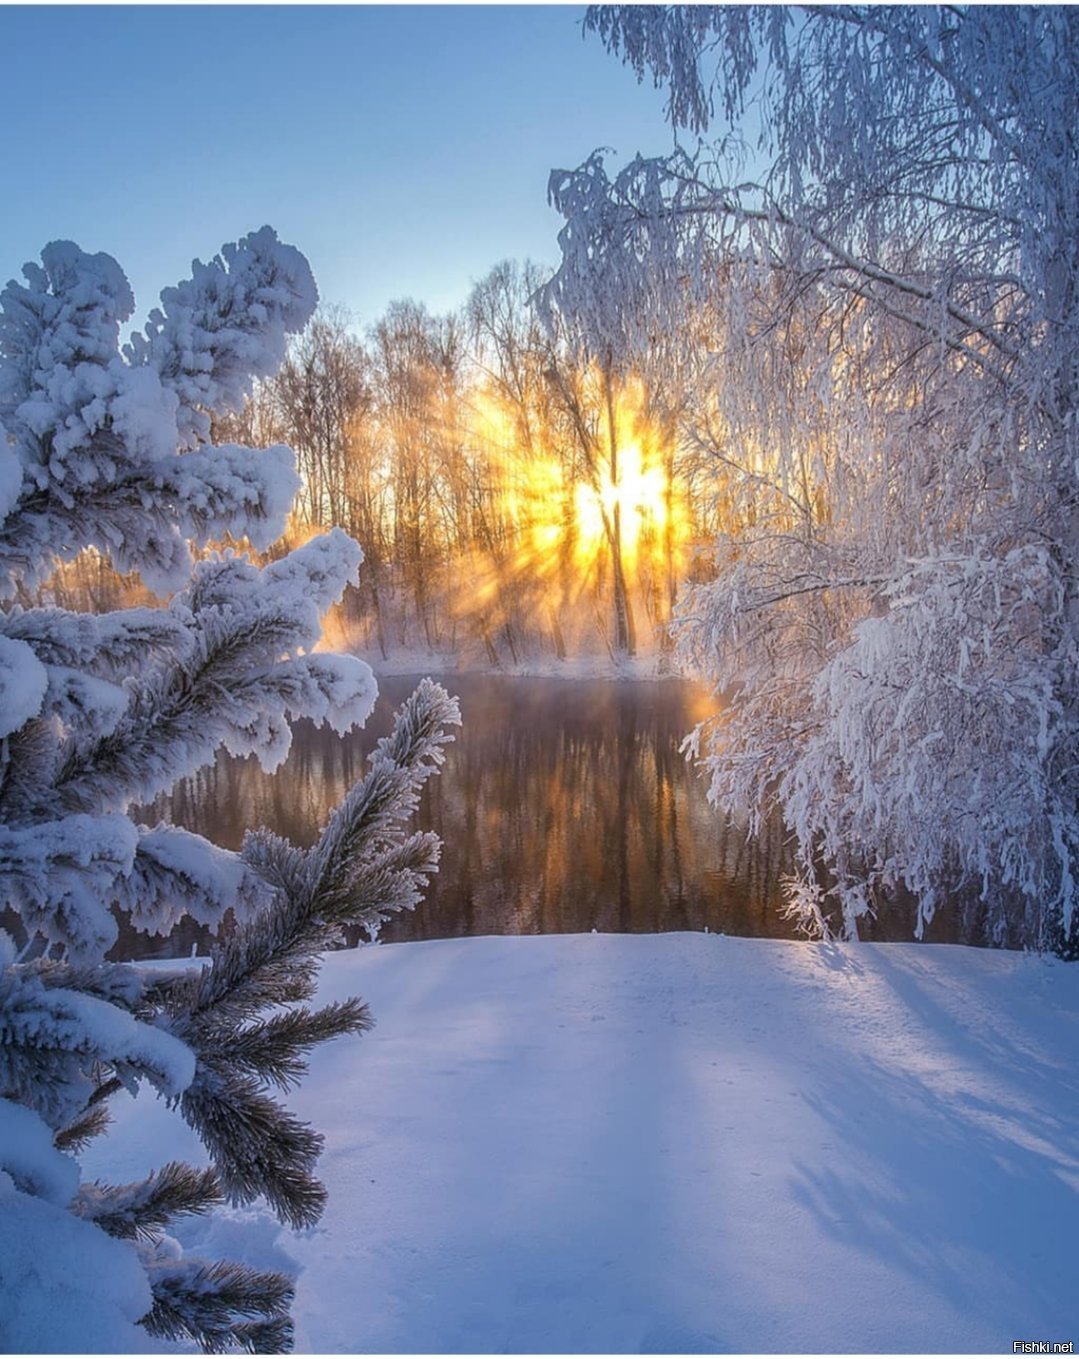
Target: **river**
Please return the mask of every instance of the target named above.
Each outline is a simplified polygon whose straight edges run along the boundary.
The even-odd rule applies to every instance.
[[[425,785],[415,825],[436,831],[443,841],[441,868],[419,907],[384,924],[380,938],[390,941],[511,933],[704,931],[763,937],[797,937],[797,930],[782,914],[782,879],[793,866],[780,826],[750,840],[740,825],[727,823],[706,801],[703,777],[680,753],[681,740],[715,700],[685,680],[641,681],[573,680],[456,674],[440,679],[460,700],[463,722],[440,774]],[[275,775],[264,775],[254,760],[225,756],[140,814],[151,823],[162,817],[237,849],[247,828],[262,824],[304,846],[311,843],[335,806],[364,771],[365,757],[419,677],[395,676],[381,679],[379,703],[364,729],[344,738],[306,723],[297,724],[291,756]],[[126,929],[118,953],[155,953],[206,943],[205,930],[184,924],[171,941],[133,941]],[[866,937],[910,939],[910,915],[905,911],[874,923]],[[932,934],[938,940],[958,937],[940,921]]]
[[[781,874],[790,870],[780,833],[750,843],[740,828],[727,826],[705,800],[703,779],[679,752],[681,740],[710,704],[704,690],[684,680],[612,681],[455,674],[440,680],[460,701],[463,722],[441,773],[425,785],[415,825],[436,831],[443,840],[441,867],[418,908],[382,926],[384,941],[505,933],[700,930],[748,935],[789,936],[794,932],[778,910]],[[253,760],[220,755],[217,762],[139,814],[149,823],[165,817],[229,848],[238,848],[246,828],[262,824],[300,844],[309,844],[365,767],[365,756],[390,727],[394,711],[415,685],[416,675],[380,679],[380,699],[365,728],[343,738],[304,722],[297,725],[289,759],[270,777]],[[196,941],[202,931],[182,928],[176,942]]]

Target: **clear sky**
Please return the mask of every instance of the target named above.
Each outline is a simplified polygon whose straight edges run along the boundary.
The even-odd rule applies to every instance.
[[[5,107],[0,141],[6,198],[0,218],[0,279],[10,278],[51,239],[65,238],[114,255],[129,274],[142,318],[164,286],[187,274],[191,261],[267,221],[308,255],[325,301],[345,305],[366,325],[395,297],[413,296],[437,311],[463,302],[470,284],[505,256],[556,263],[559,216],[545,203],[548,171],[577,165],[598,145],[612,146],[621,156],[663,152],[672,142],[662,118],[662,97],[606,53],[595,36],[581,37],[582,6],[400,6],[238,6],[0,7],[0,49],[5,52]]]

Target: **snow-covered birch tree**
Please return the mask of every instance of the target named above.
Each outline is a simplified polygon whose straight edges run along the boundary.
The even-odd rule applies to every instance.
[[[1079,12],[1066,7],[851,6],[837,7],[593,6],[584,23],[639,74],[666,88],[671,124],[698,135],[697,148],[633,162],[609,177],[602,154],[551,178],[551,198],[564,215],[561,266],[541,302],[570,320],[586,348],[634,363],[660,335],[683,337],[682,359],[699,377],[695,417],[683,432],[724,511],[710,581],[683,593],[678,627],[682,653],[726,695],[718,717],[695,734],[716,803],[781,814],[797,840],[802,870],[792,901],[808,924],[852,936],[883,897],[910,899],[918,936],[944,901],[962,904],[985,939],[1075,949],[1079,686]]]
[[[128,814],[226,750],[255,756],[270,770],[288,753],[291,720],[304,715],[343,731],[366,720],[377,691],[369,668],[355,658],[316,651],[322,614],[356,578],[363,554],[337,529],[260,568],[241,551],[191,553],[227,536],[265,549],[279,533],[298,485],[289,449],[211,445],[211,417],[240,409],[255,380],[276,371],[288,336],[304,327],[318,299],[307,260],[266,227],[231,246],[163,296],[145,329],[121,347],[120,328],[134,310],[127,279],[113,258],[55,242],[0,294],[0,878],[8,928],[0,938],[0,1347],[8,1352],[145,1350],[150,1336],[196,1340],[206,1349],[283,1350],[291,1345],[290,1280],[232,1263],[185,1258],[166,1231],[175,1216],[263,1196],[284,1221],[299,1227],[317,1221],[325,1195],[313,1172],[322,1139],[271,1095],[297,1082],[315,1044],[371,1025],[359,999],[311,1009],[319,956],[345,924],[372,923],[413,903],[437,862],[437,840],[404,829],[425,779],[438,768],[456,705],[427,680],[404,706],[361,780],[309,850],[254,830],[236,855],[171,825],[141,826]],[[173,1103],[206,1145],[206,1167],[167,1163],[142,1182],[118,1185],[84,1181],[76,1153],[106,1127],[111,1096],[147,1084]],[[143,580],[169,603],[92,616],[49,607],[33,595],[56,564],[90,547]],[[150,970],[105,960],[121,912],[142,932],[165,933],[184,914],[217,926],[228,909],[236,919],[203,970]]]

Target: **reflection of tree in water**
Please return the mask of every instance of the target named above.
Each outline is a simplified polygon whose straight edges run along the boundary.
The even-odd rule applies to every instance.
[[[679,753],[681,740],[694,721],[691,686],[678,681],[622,683],[461,675],[445,681],[460,697],[464,727],[449,750],[443,774],[425,785],[415,824],[435,830],[444,840],[442,867],[415,913],[385,924],[382,935],[387,941],[496,933],[643,932],[687,929],[773,937],[794,936],[781,911],[781,877],[791,869],[781,828],[773,826],[751,841],[737,821],[725,822],[706,802],[703,783]],[[143,815],[150,823],[165,815],[229,848],[239,847],[245,828],[263,824],[301,844],[310,843],[344,794],[362,774],[366,754],[390,727],[393,711],[415,684],[411,677],[381,680],[382,695],[366,729],[345,739],[307,726],[297,727],[291,758],[274,777],[264,776],[254,761],[223,757]],[[200,932],[190,929],[180,942],[186,951]],[[877,925],[876,937],[888,937],[887,922]]]
[[[718,823],[677,749],[688,725],[684,685],[473,679],[460,686],[466,732],[441,780],[428,786],[420,820],[436,829],[446,842],[443,869],[414,918],[386,926],[386,939],[501,932],[646,931],[686,928],[739,929],[737,893],[724,892]],[[768,898],[754,903],[760,916],[776,899],[774,874]]]

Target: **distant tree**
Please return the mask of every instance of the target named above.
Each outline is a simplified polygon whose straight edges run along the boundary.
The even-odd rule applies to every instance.
[[[357,521],[365,500],[354,506],[351,493],[359,459],[359,427],[373,405],[368,356],[360,340],[350,332],[347,315],[329,308],[316,314],[304,331],[290,345],[280,369],[268,386],[281,428],[288,431],[302,482],[301,509],[310,525],[343,525],[351,531],[362,531]]]
[[[671,123],[701,133],[718,117],[726,131],[717,146],[629,164],[611,178],[599,153],[576,171],[552,175],[551,197],[564,215],[561,268],[544,295],[547,307],[570,319],[593,353],[633,356],[661,336],[682,335],[686,363],[699,348],[697,411],[687,430],[724,506],[711,580],[682,596],[681,649],[727,696],[721,714],[697,735],[717,803],[748,802],[758,820],[775,806],[796,836],[802,869],[792,902],[811,925],[852,936],[883,894],[911,893],[919,936],[943,900],[967,899],[990,940],[1075,948],[1079,701],[1079,12],[1067,7],[841,6],[837,7],[593,6],[584,21],[618,56],[668,90]]]
[[[637,648],[637,632],[623,543],[622,505],[617,497],[608,507],[603,494],[606,487],[618,487],[620,479],[619,460],[621,450],[615,407],[615,376],[613,363],[606,359],[587,367],[555,354],[546,373],[564,421],[576,477],[592,490],[601,520],[603,539],[611,563],[614,649],[618,654],[634,656]]]
[[[562,434],[559,405],[549,377],[557,358],[557,347],[542,325],[530,300],[547,275],[536,264],[503,260],[474,286],[466,307],[471,377],[467,390],[475,447],[467,468],[473,540],[491,580],[474,604],[491,657],[497,660],[497,650],[489,635],[490,624],[499,621],[514,660],[529,635],[549,629],[557,656],[565,658],[566,648],[560,618],[573,597],[573,505],[575,460]],[[548,543],[542,561],[534,548],[535,510],[560,529],[553,552]],[[539,480],[543,494],[529,494]]]
[[[437,858],[437,840],[402,829],[458,715],[444,691],[426,680],[405,705],[362,779],[309,850],[254,830],[236,855],[169,825],[139,826],[127,812],[213,760],[220,746],[274,768],[288,754],[291,719],[304,715],[342,731],[365,720],[376,695],[370,668],[353,658],[315,651],[322,613],[356,577],[362,552],[337,528],[260,569],[241,554],[206,555],[193,567],[190,549],[229,534],[265,549],[281,530],[298,484],[289,450],[210,443],[211,417],[239,412],[256,378],[271,376],[316,303],[308,262],[264,227],[165,292],[145,331],[120,350],[119,328],[134,309],[128,282],[113,258],[55,242],[0,294],[0,680],[0,899],[14,923],[0,938],[0,1340],[5,1352],[144,1349],[148,1335],[197,1341],[206,1349],[289,1349],[291,1281],[281,1275],[183,1256],[165,1232],[173,1217],[263,1195],[285,1222],[302,1227],[318,1219],[326,1193],[313,1174],[322,1139],[268,1094],[295,1085],[315,1044],[369,1027],[367,1008],[356,999],[310,1009],[320,955],[347,925],[370,923],[414,903]],[[76,1152],[107,1125],[110,1096],[146,1083],[175,1104],[208,1149],[208,1169],[170,1163],[135,1184],[81,1182]],[[10,602],[88,546],[172,598],[168,604],[93,615]],[[228,909],[237,920],[204,969],[149,970],[104,961],[122,912],[139,931],[165,933],[183,915],[217,926]]]
[[[452,489],[446,478],[458,447],[452,410],[462,357],[457,326],[452,317],[433,317],[422,304],[406,300],[393,302],[372,331],[371,344],[376,395],[374,415],[391,485],[392,503],[393,556],[423,632],[425,646],[438,645],[441,623],[437,606],[438,583],[453,540]]]

